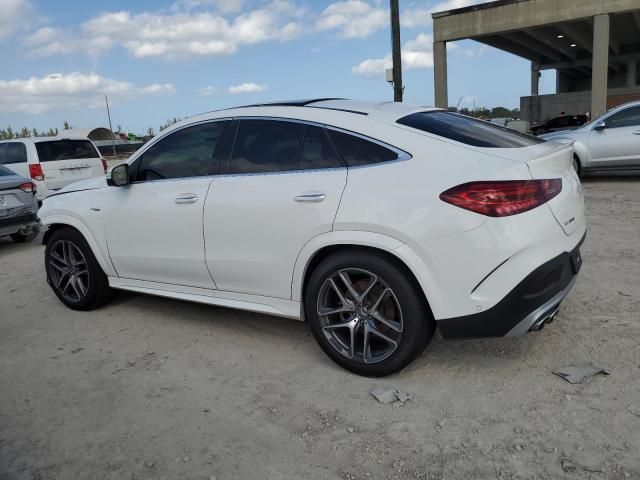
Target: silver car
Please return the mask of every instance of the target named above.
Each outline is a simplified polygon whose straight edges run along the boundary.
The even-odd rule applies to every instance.
[[[543,135],[539,137],[549,141],[574,141],[574,167],[579,174],[592,173],[609,173],[617,171],[633,171],[640,172],[640,100],[621,105],[611,110],[594,120],[574,130],[558,132]]]
[[[32,181],[0,165],[0,237],[9,235],[15,242],[28,242],[33,240],[39,232],[37,217],[38,206],[36,196],[36,187]]]

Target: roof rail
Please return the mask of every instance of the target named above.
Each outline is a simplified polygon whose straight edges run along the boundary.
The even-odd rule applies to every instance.
[[[313,103],[324,101],[337,100],[346,100],[343,98],[329,97],[331,98],[323,98],[307,99],[284,101],[280,101],[268,102],[241,106],[233,108],[245,108],[267,106],[293,106],[300,107],[309,105]]]

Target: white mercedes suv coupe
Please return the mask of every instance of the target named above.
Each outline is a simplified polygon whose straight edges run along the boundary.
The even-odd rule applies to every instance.
[[[517,335],[540,328],[552,319],[574,283],[581,264],[579,249],[586,232],[582,189],[572,165],[572,146],[550,143],[494,125],[449,112],[397,103],[373,103],[325,99],[246,106],[204,114],[182,121],[149,142],[124,164],[112,168],[106,177],[78,182],[48,197],[38,215],[48,228],[44,237],[47,281],[60,300],[72,309],[89,310],[108,302],[114,288],[306,320],[324,353],[345,368],[362,375],[383,376],[400,370],[422,352],[438,327],[445,338]]]

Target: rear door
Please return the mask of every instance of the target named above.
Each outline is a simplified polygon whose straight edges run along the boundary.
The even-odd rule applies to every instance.
[[[592,130],[589,137],[589,149],[591,157],[589,165],[590,168],[620,168],[640,166],[640,106],[632,106],[613,114],[605,119],[606,128],[599,130]]]
[[[100,154],[90,140],[59,139],[43,141],[35,143],[38,159],[44,175],[45,184],[49,190],[57,190],[77,181],[104,175],[104,168]]]
[[[291,295],[291,280],[296,258],[306,243],[318,235],[331,231],[333,223],[346,182],[347,170],[324,129],[317,126],[275,119],[241,119],[236,127],[235,144],[230,149],[229,161],[223,162],[221,174],[213,180],[204,210],[204,229],[206,245],[206,261],[219,290],[289,299]]]

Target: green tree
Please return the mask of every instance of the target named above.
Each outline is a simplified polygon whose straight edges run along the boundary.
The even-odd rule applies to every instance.
[[[71,127],[70,124],[66,121],[64,121],[63,124],[63,128],[64,130],[68,130],[72,128]]]

